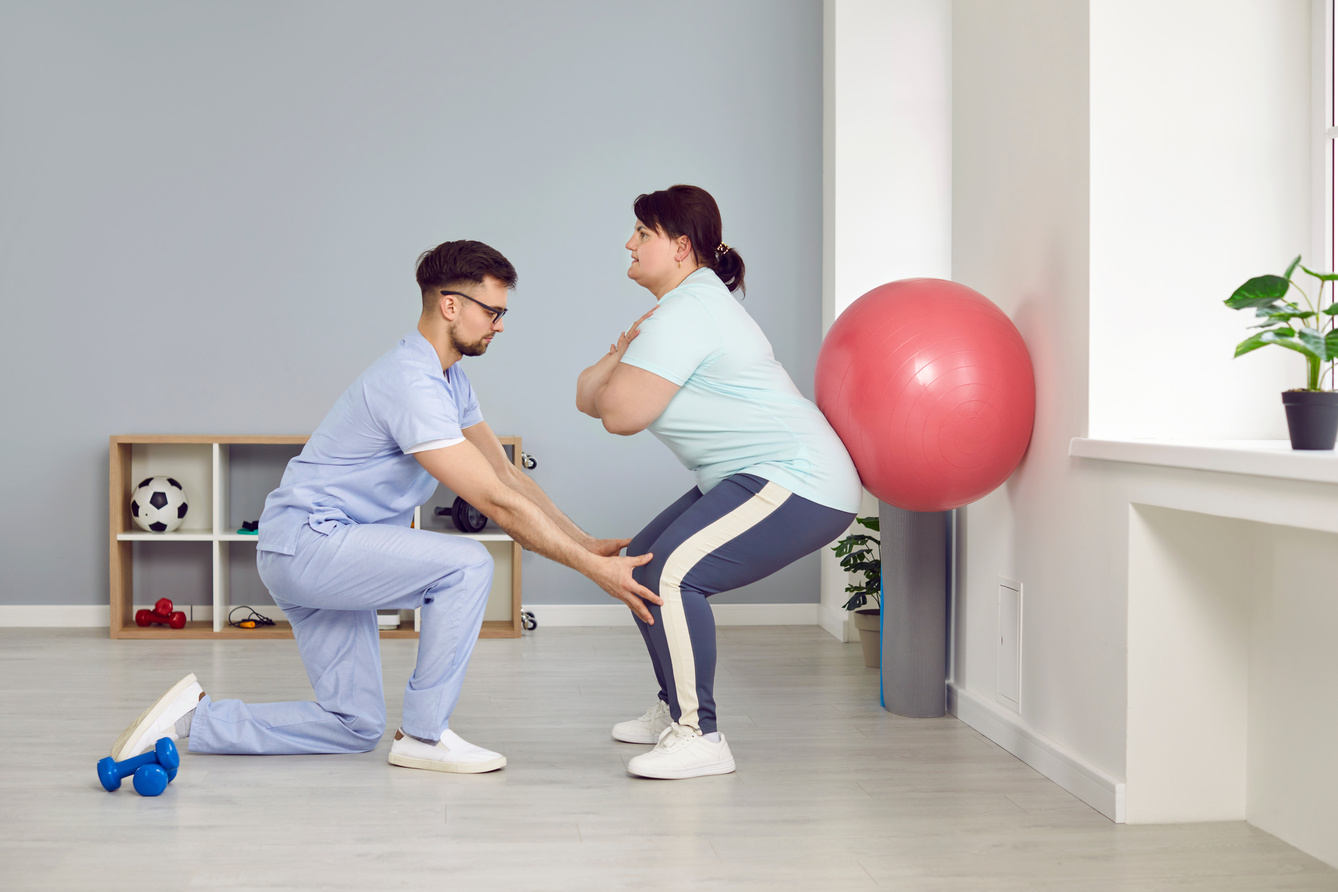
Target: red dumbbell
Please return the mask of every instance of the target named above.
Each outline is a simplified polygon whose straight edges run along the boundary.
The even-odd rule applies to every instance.
[[[166,598],[161,598],[156,603],[153,610],[143,609],[137,611],[135,615],[135,621],[137,625],[144,627],[154,624],[165,624],[174,629],[183,629],[186,623],[186,616],[184,612],[173,610],[173,602]]]

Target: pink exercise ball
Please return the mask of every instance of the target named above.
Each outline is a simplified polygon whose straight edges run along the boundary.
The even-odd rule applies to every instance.
[[[815,376],[815,401],[848,449],[865,487],[880,500],[907,510],[931,512],[958,508],[991,492],[1013,473],[1030,442],[1035,410],[1035,385],[1030,357],[1018,330],[1003,312],[981,294],[956,282],[918,277],[880,285],[853,302],[835,321],[821,345]]]

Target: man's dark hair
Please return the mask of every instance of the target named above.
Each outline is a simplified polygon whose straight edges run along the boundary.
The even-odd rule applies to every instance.
[[[497,250],[478,241],[460,240],[445,242],[419,256],[415,275],[426,302],[440,289],[458,288],[471,284],[481,284],[485,276],[492,276],[510,289],[515,287],[517,275],[513,265]]]

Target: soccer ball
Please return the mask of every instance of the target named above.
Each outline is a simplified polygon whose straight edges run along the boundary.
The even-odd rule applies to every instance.
[[[139,527],[149,532],[170,532],[181,526],[187,513],[188,507],[185,490],[178,481],[169,477],[158,476],[144,479],[131,494],[130,509],[132,518]]]

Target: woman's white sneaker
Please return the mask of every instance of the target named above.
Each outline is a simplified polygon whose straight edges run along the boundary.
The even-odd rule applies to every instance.
[[[735,763],[727,742],[721,733],[718,742],[702,736],[694,729],[673,722],[661,735],[654,749],[631,759],[627,766],[628,773],[641,777],[663,779],[681,779],[701,776],[732,773],[735,769]]]
[[[389,755],[389,763],[397,766],[456,773],[485,773],[503,768],[508,763],[504,756],[466,742],[449,729],[443,732],[439,741],[434,746],[407,735],[398,728]]]
[[[612,731],[613,739],[623,742],[652,745],[657,743],[662,733],[672,722],[669,706],[666,702],[657,698],[654,705],[639,718],[614,724]]]

